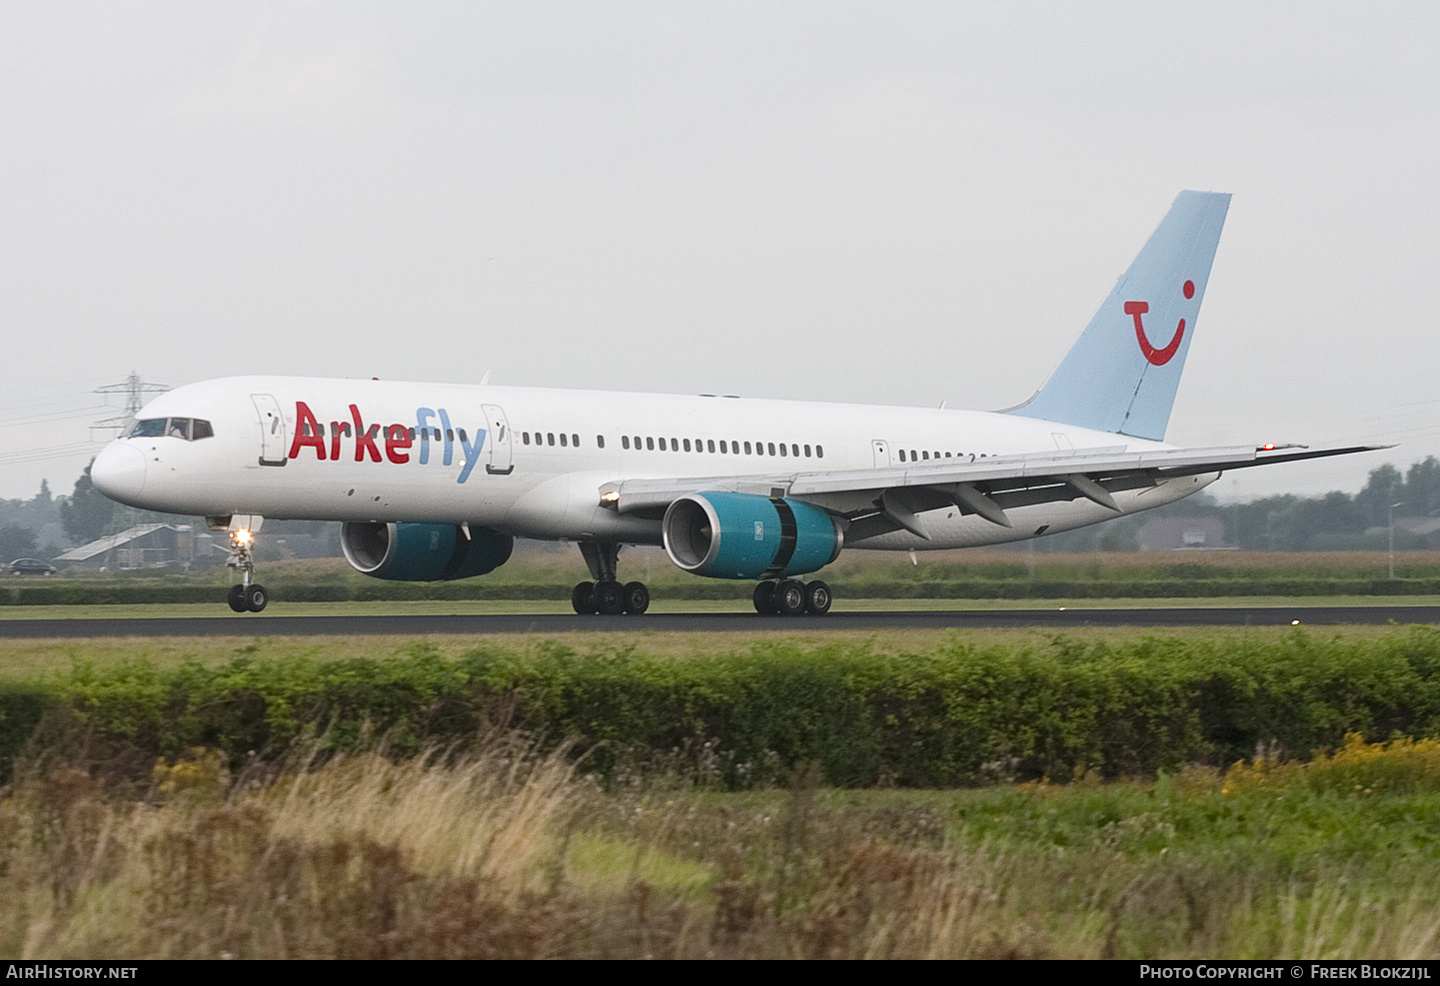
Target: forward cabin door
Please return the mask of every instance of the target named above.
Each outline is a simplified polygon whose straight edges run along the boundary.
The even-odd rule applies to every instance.
[[[512,452],[512,438],[505,413],[502,408],[496,405],[484,405],[483,409],[486,416],[488,430],[487,441],[489,448],[489,460],[486,467],[488,473],[496,475],[508,475],[513,471]]]
[[[252,400],[257,410],[261,432],[261,450],[258,463],[263,466],[283,466],[287,463],[288,446],[285,422],[278,401],[271,394],[252,394]]]

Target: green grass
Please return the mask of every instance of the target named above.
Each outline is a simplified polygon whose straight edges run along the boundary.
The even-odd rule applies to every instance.
[[[500,736],[474,759],[391,762],[379,757],[340,758],[304,771],[227,773],[219,756],[203,751],[157,765],[147,788],[106,787],[84,772],[61,766],[0,791],[0,958],[786,958],[1440,959],[1439,743],[1391,749],[1358,743],[1305,769],[1246,766],[1267,781],[1231,788],[1218,770],[1194,768],[1147,782],[1003,785],[964,791],[837,790],[821,787],[803,765],[782,788],[727,794],[696,788],[674,775],[650,775],[604,792],[563,765]],[[1361,768],[1410,779],[1405,794],[1315,786],[1316,775]]]
[[[1440,958],[1440,740],[1366,744],[1343,724],[1370,714],[1387,735],[1386,703],[1425,703],[1440,651],[1435,630],[1368,627],[1328,631],[1228,628],[1167,633],[1107,629],[1052,635],[1031,630],[793,635],[744,644],[739,637],[622,632],[557,639],[385,638],[0,642],[0,666],[9,682],[69,680],[85,693],[91,713],[69,741],[28,753],[14,785],[0,790],[0,957],[625,957]],[[1003,754],[1068,703],[1096,701],[1095,713],[1072,707],[1069,724],[1141,739],[1166,676],[1235,689],[1203,715],[1248,731],[1242,766],[1177,764],[1167,772],[1103,783],[1085,759],[1046,780],[947,790],[826,787],[811,760],[774,771],[775,786],[726,793],[720,752],[659,749],[651,760],[618,761],[606,777],[590,777],[598,733],[553,755],[509,731],[454,737],[445,757],[403,757],[405,736],[392,736],[387,757],[346,752],[293,769],[230,751],[170,751],[159,765],[147,741],[144,701],[181,728],[234,702],[232,728],[246,728],[246,693],[298,707],[321,681],[345,713],[317,743],[378,730],[413,690],[423,719],[442,709],[445,681],[467,661],[475,672],[527,671],[537,697],[560,704],[589,693],[594,703],[569,707],[573,722],[607,728],[637,718],[701,714],[683,702],[646,704],[645,695],[698,680],[717,703],[751,674],[762,699],[797,703],[773,728],[822,709],[833,717],[857,676],[872,681],[871,702],[902,702],[907,681],[922,686],[887,728],[924,742],[925,689],[955,683],[927,672],[944,661],[992,711],[968,701],[950,709],[988,735],[986,777],[1016,770]],[[1020,703],[1039,687],[1043,700],[1007,716],[1005,679],[1020,672]],[[1274,737],[1306,718],[1318,732],[1297,733],[1286,761]],[[1104,698],[1104,689],[1133,689],[1134,709]],[[1307,736],[1337,737],[1313,757]],[[208,686],[194,663],[221,671]],[[187,687],[199,700],[178,710]]]

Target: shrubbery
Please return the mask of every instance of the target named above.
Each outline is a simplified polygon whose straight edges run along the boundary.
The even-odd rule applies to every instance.
[[[878,654],[864,644],[761,643],[740,651],[675,659],[626,650],[582,653],[551,643],[524,652],[485,646],[454,662],[421,644],[391,658],[325,662],[241,657],[215,669],[192,663],[164,672],[140,660],[103,668],[83,663],[44,687],[9,685],[0,691],[0,755],[7,766],[38,723],[63,719],[90,744],[146,764],[198,745],[222,749],[237,766],[252,757],[281,758],[300,743],[333,750],[361,750],[381,742],[398,755],[432,744],[464,743],[485,730],[515,727],[543,743],[572,741],[587,754],[583,768],[611,777],[618,770],[661,768],[732,788],[775,782],[800,762],[816,761],[831,785],[939,787],[1097,772],[1105,777],[1147,776],[1197,761],[1221,766],[1252,755],[1260,743],[1303,757],[1319,747],[1337,748],[1350,731],[1374,737],[1440,735],[1440,631],[1417,627],[1371,640],[1319,639],[1299,630],[1283,638],[1194,641],[1158,637],[1117,645],[1056,638],[1046,646],[973,647],[958,637],[930,653]]]

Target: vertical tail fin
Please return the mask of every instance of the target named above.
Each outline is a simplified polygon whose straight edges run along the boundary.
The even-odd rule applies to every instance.
[[[1028,402],[1011,413],[1158,441],[1164,436],[1230,200],[1229,194],[1183,191],[1044,387]]]

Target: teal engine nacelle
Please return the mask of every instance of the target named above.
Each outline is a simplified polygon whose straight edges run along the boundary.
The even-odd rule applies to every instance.
[[[668,555],[677,566],[693,574],[728,579],[766,579],[799,575],[816,571],[835,560],[843,544],[843,534],[830,514],[818,507],[795,499],[729,492],[702,492],[684,496],[671,503],[662,522],[663,542]]]
[[[487,574],[507,561],[513,551],[513,537],[482,527],[471,527],[468,539],[464,529],[455,525],[432,523],[367,523],[343,523],[341,534],[342,549],[347,560],[357,571],[376,578],[401,581],[436,581],[460,579]]]

